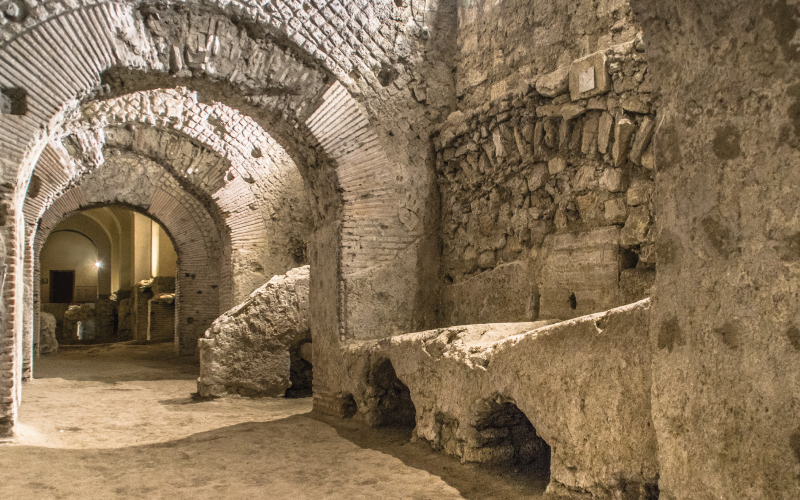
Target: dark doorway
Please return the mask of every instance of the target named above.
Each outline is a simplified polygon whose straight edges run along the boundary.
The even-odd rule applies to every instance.
[[[73,299],[75,276],[75,271],[56,271],[50,270],[50,303],[71,303]]]

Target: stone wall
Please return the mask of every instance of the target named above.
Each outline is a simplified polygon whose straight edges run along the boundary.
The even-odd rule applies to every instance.
[[[39,337],[37,341],[38,347],[38,354],[45,355],[52,354],[56,354],[58,350],[58,342],[56,336],[56,318],[51,314],[42,311],[40,318],[41,325]]]
[[[800,114],[800,55],[798,44],[800,9],[795,1],[764,1],[666,2],[639,0],[631,2],[643,24],[648,58],[663,97],[656,139],[657,275],[650,330],[653,365],[653,421],[658,439],[661,499],[707,498],[800,499],[800,333],[797,311],[800,306],[800,259],[798,231],[800,216]]]
[[[130,296],[119,301],[118,315],[117,320],[117,333],[119,340],[133,340],[133,300]],[[131,295],[129,293],[125,295]]]
[[[456,93],[461,102],[460,109],[472,109],[498,97],[530,79],[550,72],[586,55],[634,40],[638,29],[626,0],[603,0],[592,2],[578,2],[570,0],[471,0],[458,3],[458,30],[457,41],[459,54],[456,69]]]
[[[175,297],[174,293],[161,293],[156,295],[148,301],[147,330],[147,341],[173,341],[175,338]]]
[[[546,313],[562,318],[603,310],[624,303],[625,298],[617,292],[619,273],[627,269],[638,269],[635,276],[645,283],[626,298],[641,299],[653,278],[655,261],[650,230],[654,216],[652,197],[654,178],[651,141],[655,126],[655,99],[644,55],[644,43],[639,38],[571,62],[552,72],[521,83],[517,89],[471,110],[451,113],[435,142],[442,207],[444,302],[440,310],[444,324],[470,323],[473,318],[453,312],[460,302],[469,311],[475,301],[516,304],[504,314],[501,309],[489,312],[491,319],[513,321],[536,319],[540,292],[537,287],[547,272],[549,249],[556,234],[573,233],[585,243],[573,243],[570,250],[559,253],[563,265],[585,263],[591,271],[591,258],[579,255],[593,246],[591,233],[598,228],[620,228],[609,242],[618,255],[610,260],[620,264],[601,285],[611,288],[613,297],[598,302],[589,310],[582,308],[567,313],[549,308]],[[567,287],[586,288],[577,273]],[[520,271],[507,273],[510,262]],[[566,304],[570,292],[558,301]]]
[[[103,340],[107,342],[117,341],[116,321],[118,305],[116,301],[101,297],[95,302],[94,309],[96,338]]]

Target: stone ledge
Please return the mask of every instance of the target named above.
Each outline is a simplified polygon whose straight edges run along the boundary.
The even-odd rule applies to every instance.
[[[460,326],[407,334],[379,340],[349,343],[342,348],[342,373],[351,374],[349,380],[343,380],[338,391],[332,387],[328,398],[318,397],[316,409],[328,414],[352,397],[358,408],[354,417],[375,426],[387,423],[386,409],[399,414],[403,400],[388,401],[407,390],[415,417],[414,437],[464,461],[493,462],[509,459],[509,444],[492,444],[484,429],[487,409],[514,406],[524,414],[551,450],[551,494],[578,497],[588,494],[595,498],[614,498],[623,491],[636,490],[634,498],[652,499],[659,471],[656,455],[656,440],[650,416],[650,347],[648,335],[649,299],[621,307],[561,322],[550,321]],[[393,386],[378,381],[377,367],[387,365],[398,381]]]

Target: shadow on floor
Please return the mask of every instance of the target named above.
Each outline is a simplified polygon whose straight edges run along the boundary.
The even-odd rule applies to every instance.
[[[532,466],[513,469],[477,464],[462,464],[459,459],[431,449],[427,443],[411,442],[413,427],[390,427],[372,428],[352,420],[329,417],[311,412],[308,416],[333,427],[340,436],[362,448],[378,451],[392,456],[400,460],[406,465],[439,477],[458,491],[465,499],[514,498],[539,498],[544,492],[549,481],[549,470],[540,470]],[[484,485],[492,485],[491,491],[487,491]]]
[[[113,449],[72,450],[29,446],[3,446],[0,458],[4,479],[0,484],[0,498],[30,499],[47,498],[85,499],[128,498],[200,499],[213,498],[327,499],[441,499],[500,500],[540,498],[546,484],[521,472],[516,473],[460,464],[457,460],[432,451],[425,445],[409,443],[407,431],[381,431],[355,426],[349,423],[303,414],[268,422],[244,423],[196,434],[183,439],[162,443]]]
[[[178,380],[192,380],[197,378],[199,373],[199,362],[192,357],[179,357],[174,352],[173,342],[144,345],[130,342],[89,346],[68,346],[59,350],[57,354],[37,357],[34,361],[33,370],[34,379],[59,378],[72,381],[91,381],[109,383],[139,381]]]

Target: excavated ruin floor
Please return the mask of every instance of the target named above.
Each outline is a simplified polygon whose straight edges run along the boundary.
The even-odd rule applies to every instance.
[[[15,441],[0,446],[0,498],[29,499],[106,499],[110,498],[183,499],[257,498],[276,499],[492,499],[541,498],[547,481],[534,471],[513,471],[460,464],[457,460],[430,451],[427,445],[409,442],[410,429],[366,429],[353,422],[321,417],[311,414],[312,399],[249,399],[236,397],[205,401],[193,401],[198,367],[193,360],[174,357],[171,344],[140,345],[126,344],[62,348],[58,355],[38,358],[35,367],[35,380],[25,383]]]

